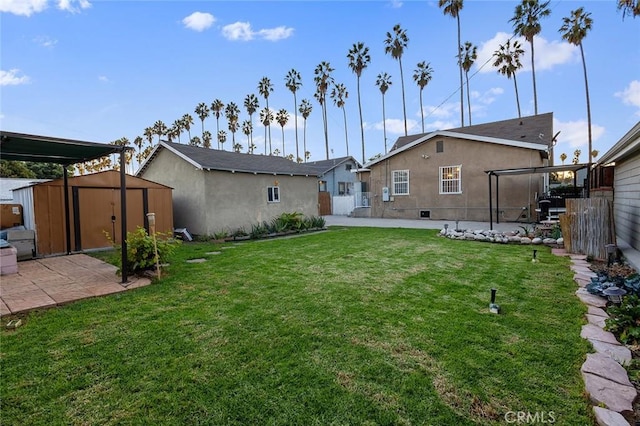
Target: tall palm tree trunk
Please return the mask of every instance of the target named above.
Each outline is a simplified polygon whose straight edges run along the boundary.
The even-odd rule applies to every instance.
[[[384,140],[385,154],[387,154],[387,147],[386,128],[386,119],[385,102],[385,98],[383,94],[382,98],[383,116],[383,134]],[[364,163],[364,158],[363,160],[363,165]]]
[[[423,89],[421,88],[420,87],[419,98],[420,102],[421,118],[421,125],[422,133],[424,133],[424,121],[423,102],[423,96],[422,98],[423,93]]]
[[[467,97],[468,114],[469,120],[469,125],[472,125],[471,112],[470,93],[470,88],[469,83],[468,72],[465,72],[466,85]]]
[[[589,197],[590,195],[590,180],[591,176],[592,154],[592,125],[591,120],[590,101],[588,85],[587,71],[583,48],[582,42],[579,45],[583,64],[583,68],[585,84],[585,88],[587,109],[588,133],[588,158],[587,179],[586,196]]]
[[[303,148],[304,152],[303,153],[303,157],[302,157],[304,161],[302,162],[306,162],[306,151],[307,153],[306,146],[306,119],[304,120],[303,133]]]
[[[345,125],[345,135],[346,151],[346,155],[349,156],[349,147],[348,138],[347,123],[346,110],[344,106],[344,104],[342,108],[343,112],[343,116]]]
[[[286,156],[285,151],[285,141],[284,126],[282,126],[282,145],[283,149],[282,152],[282,156],[284,157]]]
[[[532,76],[533,84],[534,106],[534,114],[537,115],[538,113],[537,95],[536,80],[535,71],[534,50],[534,46],[533,37],[530,43],[531,45],[531,58]]]
[[[293,111],[294,115],[295,137],[296,141],[296,163],[299,156],[299,144],[298,140],[297,119],[297,114],[296,110],[297,106],[297,101],[295,91],[293,92],[294,98],[294,107]]]
[[[268,125],[268,131],[269,145],[269,149],[270,155],[272,152],[271,137],[270,126],[270,122]],[[266,105],[267,111],[269,111],[268,96],[266,99]]]
[[[464,109],[463,86],[463,75],[462,71],[461,50],[461,36],[460,21],[459,14],[456,15],[457,21],[457,54],[459,69],[460,93],[461,127],[465,127],[464,120]]]
[[[357,82],[358,105],[359,111],[360,124],[361,138],[361,143],[362,153],[363,163],[364,165],[365,151],[365,146],[364,133],[363,124],[362,109],[361,105],[360,88],[360,78],[358,75]],[[348,156],[348,152],[347,150],[347,154]]]
[[[403,70],[402,66],[401,57],[398,58],[398,59],[400,67],[401,83],[402,89],[403,111],[404,119],[404,124],[405,136],[408,136],[407,125],[406,105],[405,98],[404,81],[403,74]]]
[[[517,84],[515,72],[513,75],[515,92],[517,105],[518,114],[518,118],[521,118],[521,110],[520,106],[518,89]]]
[[[326,158],[328,161],[329,157],[329,151],[328,134],[328,130],[327,126],[328,126],[327,116],[326,99],[323,102],[323,120],[324,128],[325,142]]]

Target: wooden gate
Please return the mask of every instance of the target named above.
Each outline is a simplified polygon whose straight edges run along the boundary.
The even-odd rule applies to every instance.
[[[318,192],[319,215],[321,216],[328,215],[332,215],[331,198],[331,193],[324,191]]]
[[[608,200],[601,198],[591,198],[589,199],[566,199],[566,214],[560,215],[560,221],[565,249],[570,253],[580,253],[598,259],[607,259],[606,244],[616,244],[615,232],[611,205]]]

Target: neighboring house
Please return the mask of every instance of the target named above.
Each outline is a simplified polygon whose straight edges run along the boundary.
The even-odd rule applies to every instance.
[[[398,138],[390,152],[366,164],[358,173],[363,184],[362,205],[367,207],[358,209],[356,215],[367,215],[364,210],[372,217],[388,217],[392,218],[489,221],[489,188],[488,171],[546,166],[553,133],[553,113],[539,115]],[[499,220],[512,221],[531,217],[536,205],[537,196],[545,190],[544,175],[525,174],[501,178],[499,189],[500,199]]]
[[[613,206],[616,236],[637,251],[640,250],[640,122],[638,122],[608,151],[599,159],[598,163],[606,167],[597,168],[592,181],[599,188],[606,187],[613,183]],[[613,175],[611,179],[611,169]]]
[[[332,159],[305,163],[308,166],[314,169],[318,176],[318,185],[320,209],[320,214],[341,214],[346,215],[351,213],[355,206],[355,184],[358,183],[357,177],[354,171],[360,168],[361,164],[351,156]]]
[[[187,228],[189,232],[198,235],[211,235],[223,231],[233,231],[242,227],[249,233],[252,225],[271,220],[283,213],[299,212],[306,216],[318,216],[318,200],[317,177],[315,170],[303,164],[299,164],[282,157],[247,154],[190,146],[167,142],[160,142],[141,166],[136,175],[173,187],[174,224],[176,228]]]

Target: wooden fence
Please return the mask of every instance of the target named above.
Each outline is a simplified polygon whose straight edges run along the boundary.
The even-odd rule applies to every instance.
[[[608,199],[598,198],[588,199],[566,199],[566,213],[559,217],[566,252],[584,254],[591,257],[604,260],[607,256],[606,244],[616,244],[612,207]]]

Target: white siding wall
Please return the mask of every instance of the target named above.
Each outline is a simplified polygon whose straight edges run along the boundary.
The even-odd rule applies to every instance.
[[[616,161],[614,186],[615,190],[614,203],[614,208],[616,231],[617,236],[626,242],[637,250],[640,250],[640,156],[638,155],[621,161]]]
[[[349,215],[353,212],[355,205],[355,195],[351,195],[347,196],[332,196],[332,215]]]

